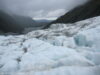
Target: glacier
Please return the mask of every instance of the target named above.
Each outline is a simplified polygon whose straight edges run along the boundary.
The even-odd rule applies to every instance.
[[[100,16],[96,17],[82,21],[71,24],[52,24],[50,28],[42,30],[35,30],[26,34],[20,35],[11,35],[3,36],[5,35],[0,35],[0,75],[100,75],[100,35]]]

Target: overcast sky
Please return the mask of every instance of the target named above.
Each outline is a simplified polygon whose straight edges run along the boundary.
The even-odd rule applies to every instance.
[[[64,14],[70,9],[74,7],[79,4],[80,4],[86,1],[87,0],[0,0],[0,9],[6,10],[17,14],[29,16],[35,18],[56,18]]]

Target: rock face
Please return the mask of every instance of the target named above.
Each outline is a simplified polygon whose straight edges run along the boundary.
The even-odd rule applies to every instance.
[[[72,23],[86,19],[94,17],[100,15],[100,0],[92,0],[90,1],[89,1],[85,4],[75,8],[75,9],[72,10],[67,13],[56,20],[57,21],[52,22],[52,24],[56,23]],[[50,24],[46,27],[49,27],[51,24]]]
[[[30,27],[34,25],[35,24],[37,23],[29,17],[21,16],[15,15],[11,14],[13,15],[8,14],[1,10],[0,11],[0,30],[1,30],[5,32],[12,32],[19,33],[26,27]]]

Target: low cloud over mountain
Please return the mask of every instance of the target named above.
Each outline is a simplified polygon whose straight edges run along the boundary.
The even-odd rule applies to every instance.
[[[79,6],[72,10],[67,13],[59,18],[55,21],[52,23],[72,23],[82,20],[90,18],[97,16],[99,16],[100,14],[100,0],[90,0],[90,1],[86,3],[83,5]]]

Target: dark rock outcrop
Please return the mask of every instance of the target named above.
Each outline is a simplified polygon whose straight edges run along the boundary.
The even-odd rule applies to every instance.
[[[29,17],[22,16],[11,14],[11,15],[1,10],[0,11],[0,30],[4,31],[5,32],[9,32],[20,33],[25,29],[23,28],[31,27],[35,24],[37,23]]]
[[[86,19],[91,18],[97,16],[99,16],[100,14],[100,0],[91,0],[89,1],[85,4],[77,7],[74,9],[70,11],[64,15],[60,17],[55,21],[50,24],[45,28],[48,28],[51,24],[58,23],[72,23]]]

